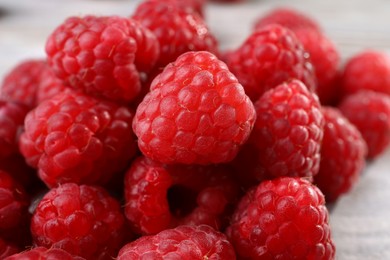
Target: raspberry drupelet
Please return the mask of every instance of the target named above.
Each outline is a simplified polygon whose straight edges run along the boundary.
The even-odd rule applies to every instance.
[[[235,157],[240,147],[247,139],[252,129],[256,117],[253,104],[246,95],[243,88],[224,63],[211,53],[203,51],[199,52],[188,52],[180,56],[175,62],[168,65],[161,74],[156,77],[152,83],[150,91],[138,107],[133,123],[133,129],[138,138],[138,146],[144,155],[162,163],[207,164],[228,162]]]
[[[370,159],[374,159],[384,152],[390,143],[390,96],[385,94],[367,90],[365,91],[360,91],[354,94],[349,95],[340,103],[339,108],[345,117],[353,124],[354,124],[361,133],[367,145],[368,149],[367,157]]]
[[[324,136],[321,148],[321,160],[319,172],[315,177],[315,182],[325,196],[327,202],[333,202],[343,194],[349,191],[357,182],[362,171],[365,166],[365,159],[367,152],[367,146],[359,130],[344,117],[338,109],[330,107],[322,107],[322,111],[325,119]]]
[[[65,85],[81,90],[88,94],[120,102],[130,102],[141,92],[141,80],[148,71],[153,67],[159,56],[159,49],[157,40],[154,34],[134,20],[115,16],[104,16],[100,17],[90,15],[83,17],[70,17],[53,32],[49,37],[46,44],[46,51],[49,64],[60,79],[64,80]]]
[[[183,260],[202,259],[218,259],[235,260],[236,256],[232,246],[224,234],[216,231],[212,228],[206,225],[195,226],[187,225],[177,227],[174,229],[167,229],[153,236],[144,236],[124,246],[120,251],[117,258],[119,260],[125,260],[130,259],[134,260],[149,259],[179,259]]]
[[[226,55],[227,64],[232,72],[243,86],[247,94],[254,102],[266,91],[286,81],[293,79],[301,80],[306,85],[309,90],[316,91],[316,80],[314,70],[308,55],[302,45],[293,32],[286,28],[276,24],[272,24],[262,27],[251,34],[239,48],[231,52]]]
[[[335,247],[331,237],[329,222],[329,215],[325,205],[324,197],[318,188],[306,180],[300,178],[282,177],[274,180],[264,181],[255,188],[251,190],[242,198],[233,215],[231,223],[226,232],[227,236],[235,248],[237,255],[240,259],[334,259],[335,255]]]
[[[153,32],[156,36],[158,40],[160,48],[160,54],[156,68],[163,67],[169,63],[174,61],[182,54],[189,51],[208,51],[216,54],[218,51],[217,41],[210,31],[202,17],[190,10],[184,9],[171,1],[163,1],[147,0],[140,4],[135,11],[132,17]]]
[[[20,103],[32,108],[36,106],[36,95],[43,71],[47,70],[47,64],[44,60],[37,59],[35,60],[26,60],[16,65],[5,77],[0,88],[0,98],[4,100],[12,101]]]
[[[323,136],[324,119],[320,108],[320,104],[316,95],[308,91],[302,82],[296,80],[292,80],[267,91],[255,104],[257,118],[251,136],[246,144],[240,152],[243,153],[244,157],[240,154],[236,159],[240,172],[244,175],[249,175],[258,181],[284,176],[297,177],[307,177],[310,179],[318,173],[320,162],[320,149]],[[249,149],[249,158],[252,158],[253,162],[248,164],[242,162],[241,159],[247,160],[246,155],[248,153],[247,149]]]
[[[118,251],[122,245],[124,236],[125,220],[118,201],[113,198],[102,188],[95,186],[79,185],[72,183],[67,183],[55,188],[51,189],[43,198],[39,203],[33,214],[31,225],[31,232],[36,245],[48,248],[60,248],[71,254],[80,256],[89,259],[111,259],[117,255]]]
[[[37,105],[46,100],[50,99],[56,95],[60,93],[62,93],[67,90],[67,87],[65,86],[63,81],[56,76],[53,70],[50,67],[45,70],[42,73],[41,79],[38,86],[36,100]]]
[[[22,131],[25,117],[29,110],[28,107],[22,104],[11,101],[0,100],[0,161],[7,158],[19,153],[18,144],[19,136]]]
[[[42,103],[28,114],[25,121],[25,132],[21,135],[20,144],[20,149],[28,164],[38,169],[39,177],[50,187],[63,183],[70,182],[86,184],[104,184],[116,173],[126,168],[131,158],[135,155],[136,149],[135,138],[131,128],[133,113],[129,108],[78,93],[70,91],[62,93],[47,101]]]
[[[155,234],[163,230],[185,224],[193,224],[195,225],[206,224],[211,226],[218,230],[222,230],[226,226],[230,210],[234,207],[239,194],[239,187],[233,177],[233,173],[226,166],[203,166],[165,165],[151,160],[145,157],[141,157],[134,161],[131,167],[125,177],[125,197],[126,201],[125,210],[126,217],[135,233],[146,235]]]

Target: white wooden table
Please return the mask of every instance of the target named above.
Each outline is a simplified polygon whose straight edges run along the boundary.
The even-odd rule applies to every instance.
[[[327,33],[339,47],[344,59],[361,50],[371,48],[382,50],[390,53],[390,1],[384,0],[336,0],[320,1],[298,0],[294,1],[282,0],[260,0],[231,5],[211,4],[207,7],[206,18],[212,30],[218,38],[223,49],[233,48],[239,45],[250,32],[255,18],[277,6],[291,6],[308,13],[317,19]],[[338,259],[390,259],[390,149],[377,160],[368,165],[358,185],[347,195],[340,199],[331,212],[331,218],[332,230],[336,245]],[[90,14],[107,15],[112,14],[129,16],[139,1],[135,0],[126,1],[90,0],[0,0],[0,13],[6,13],[0,17],[0,79],[10,69],[23,59],[44,57],[44,46],[47,35],[68,16]]]

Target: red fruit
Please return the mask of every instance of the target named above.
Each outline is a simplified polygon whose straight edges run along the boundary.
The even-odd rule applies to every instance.
[[[138,145],[144,155],[158,161],[165,163],[204,164],[228,162],[236,156],[239,148],[247,139],[252,129],[255,118],[255,112],[252,103],[246,95],[242,87],[232,73],[230,73],[225,63],[218,60],[213,54],[206,52],[189,52],[180,56],[175,62],[168,65],[160,75],[156,77],[151,86],[151,90],[137,108],[136,115],[133,122],[133,129],[138,138]]]
[[[52,69],[48,67],[49,68],[45,69],[42,73],[42,75],[37,91],[37,104],[39,104],[44,101],[52,98],[56,95],[65,91],[67,91],[67,87],[63,84],[65,83],[55,75]]]
[[[183,260],[200,259],[223,259],[236,260],[234,249],[223,234],[206,225],[201,225],[199,226],[180,226],[174,229],[167,229],[153,236],[144,236],[124,246],[120,251],[117,258],[119,260],[125,260],[130,259],[134,260],[149,259],[179,259]]]
[[[169,1],[161,1],[149,0],[140,4],[134,13],[133,18],[152,31],[156,36],[159,42],[160,48],[160,55],[156,67],[164,67],[169,63],[174,61],[182,54],[189,51],[208,51],[213,53],[217,53],[217,42],[215,38],[211,33],[206,24],[201,17],[192,11],[181,8]]]
[[[7,257],[16,254],[20,251],[20,249],[4,240],[0,238],[0,259],[5,259],[12,260],[12,258],[5,258]],[[31,259],[27,259],[25,260],[29,260]]]
[[[234,204],[238,196],[239,188],[232,176],[231,171],[227,168],[223,166],[183,166],[175,165],[169,166],[158,163],[144,157],[140,157],[132,165],[125,177],[125,196],[126,200],[125,211],[126,216],[135,232],[142,234],[155,234],[168,228],[172,228],[184,224],[193,224],[195,225],[206,224],[211,226],[218,230],[223,229],[227,223],[229,210]]]
[[[43,60],[27,60],[20,63],[16,66],[6,75],[2,84],[0,87],[0,98],[2,99],[16,102],[21,103],[31,108],[36,106],[36,94],[41,77],[42,72],[47,69],[47,63]]]
[[[335,247],[331,238],[328,212],[325,206],[324,197],[318,188],[306,180],[298,178],[283,177],[277,179],[263,182],[244,196],[233,215],[231,223],[226,232],[240,259],[335,259]]]
[[[267,25],[272,24],[278,24],[288,28],[295,31],[297,29],[307,29],[314,30],[320,32],[321,29],[318,23],[311,17],[306,14],[294,9],[288,8],[282,7],[284,8],[277,8],[266,14],[258,19],[255,25],[255,28],[258,29]]]
[[[279,25],[273,24],[261,28],[252,34],[238,49],[227,54],[227,63],[233,74],[235,74],[240,82],[244,87],[245,91],[252,101],[256,101],[264,92],[281,84],[292,79],[298,79],[304,82],[310,91],[314,91],[316,87],[316,81],[314,71],[308,55],[294,33],[288,29]]]
[[[79,186],[72,183],[68,183],[52,189],[46,194],[40,202],[33,215],[31,223],[31,231],[36,245],[48,248],[60,248],[71,254],[80,256],[89,259],[110,259],[115,257],[122,244],[124,232],[124,217],[121,211],[119,202],[114,199],[103,189],[98,187],[83,185]]]
[[[348,96],[340,103],[339,108],[346,118],[353,124],[354,124],[361,133],[368,146],[368,158],[373,159],[383,153],[390,143],[390,97],[384,94],[371,91],[362,91]]]
[[[243,174],[252,174],[258,180],[283,176],[300,177],[306,177],[311,178],[319,171],[320,155],[320,149],[323,136],[324,119],[320,109],[320,105],[316,95],[309,92],[305,86],[296,79],[287,83],[282,84],[273,89],[267,91],[255,104],[257,119],[251,136],[248,142],[256,163],[253,168],[246,169],[249,165],[243,164]]]
[[[195,11],[198,14],[202,16],[203,16],[203,8],[206,2],[206,0],[150,0],[148,1],[164,2],[176,5],[177,7],[182,8],[186,10],[191,12]]]
[[[105,183],[116,173],[124,169],[135,154],[136,146],[131,128],[133,113],[126,107],[117,105],[113,103],[96,99],[79,93],[66,92],[58,95],[46,102],[42,103],[28,114],[25,121],[25,131],[20,138],[20,149],[29,165],[38,168],[40,178],[50,187],[63,183],[69,182],[90,184]]]
[[[336,104],[341,95],[338,82],[339,76],[340,54],[334,43],[323,33],[310,29],[301,29],[294,31],[297,37],[303,45],[305,50],[309,53],[311,62],[314,67],[317,81],[317,91],[319,99],[322,104]]]
[[[357,182],[361,172],[365,166],[365,157],[367,153],[367,147],[363,138],[358,129],[345,118],[338,109],[330,107],[323,107],[322,111],[325,121],[324,136],[321,148],[321,160],[319,173],[315,177],[315,183],[324,194],[327,202],[333,202],[341,195],[349,191]]]
[[[370,90],[383,93],[390,95],[390,56],[385,53],[371,50],[367,50],[359,53],[349,59],[346,63],[342,77],[342,87],[344,95],[349,95],[357,92],[361,90]]]
[[[84,17],[70,17],[53,32],[49,37],[46,44],[46,50],[49,64],[60,79],[64,80],[65,84],[91,95],[102,97],[117,101],[132,101],[141,91],[141,76],[153,67],[159,55],[158,42],[153,34],[134,20],[113,16],[106,17],[86,16]]]
[[[26,115],[29,110],[25,105],[19,104],[12,101],[8,101],[0,100],[0,160],[5,159],[11,156],[19,153],[18,144],[19,136],[22,131],[23,127],[24,119]]]
[[[78,256],[74,256],[62,249],[58,248],[48,248],[50,249],[43,247],[35,247],[17,254],[12,255],[5,259],[6,260],[37,260],[35,259],[44,260],[53,260],[57,259],[66,260],[84,260],[84,258]]]

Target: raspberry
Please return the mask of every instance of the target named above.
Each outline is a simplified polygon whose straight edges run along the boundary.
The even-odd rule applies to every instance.
[[[294,9],[288,8],[282,7],[284,8],[277,8],[266,14],[258,19],[255,25],[255,28],[258,29],[267,25],[272,24],[279,24],[292,30],[303,29],[308,29],[313,30],[318,32],[322,31],[319,25],[314,19],[299,11]]]
[[[151,90],[140,104],[137,109],[133,124],[133,129],[138,138],[138,145],[144,155],[158,161],[165,163],[204,164],[226,162],[233,159],[236,155],[240,146],[246,141],[252,129],[255,119],[255,111],[252,103],[246,95],[242,87],[232,73],[230,73],[225,63],[218,60],[213,54],[206,52],[189,52],[182,55],[173,63],[167,66],[161,74],[156,77],[151,86]]]
[[[61,93],[67,90],[67,88],[64,84],[63,81],[58,78],[54,73],[52,69],[48,68],[42,72],[41,80],[38,87],[37,92],[37,104],[39,104],[44,101],[50,99],[59,93]]]
[[[339,106],[341,111],[348,120],[358,128],[367,144],[368,148],[368,158],[372,159],[380,155],[388,146],[390,142],[390,97],[384,94],[365,90],[367,91],[361,91],[346,97]]]
[[[328,221],[328,212],[324,204],[324,197],[318,188],[304,179],[287,177],[282,177],[277,179],[263,182],[244,196],[233,215],[231,223],[226,232],[229,239],[235,248],[237,255],[240,259],[334,259],[335,248],[331,238],[330,227]]]
[[[156,67],[163,67],[169,63],[175,61],[178,56],[188,51],[208,51],[213,53],[217,53],[217,42],[215,38],[211,33],[207,26],[201,17],[195,13],[186,9],[181,8],[169,1],[153,1],[146,1],[140,4],[134,13],[133,18],[152,31],[156,36],[159,42],[160,48],[160,55]]]
[[[4,240],[0,238],[0,259],[5,259],[12,260],[12,258],[5,258],[7,257],[16,254],[20,251],[20,249]],[[27,260],[29,260],[28,258]]]
[[[302,43],[305,49],[310,55],[310,59],[315,69],[315,73],[317,81],[317,90],[318,96],[322,104],[335,104],[340,97],[339,88],[337,82],[339,75],[340,55],[338,50],[335,45],[324,33],[313,30],[304,29],[294,31],[297,37]]]
[[[174,229],[167,229],[153,236],[144,236],[126,245],[120,250],[117,258],[118,260],[135,259],[227,259],[235,260],[236,258],[233,247],[222,233],[216,231],[212,228],[206,225],[194,226],[186,225],[188,226],[180,226]]]
[[[202,16],[203,16],[203,8],[205,4],[206,0],[150,0],[148,1],[165,2],[176,5],[177,6],[191,12],[194,11],[198,14]]]
[[[255,104],[257,119],[251,136],[248,142],[252,152],[256,164],[254,168],[246,170],[255,176],[257,180],[261,180],[265,178],[273,178],[281,176],[313,177],[319,171],[320,157],[320,149],[323,136],[324,119],[320,109],[320,105],[317,96],[309,92],[305,86],[299,81],[295,80],[282,84],[273,89],[267,91]]]
[[[50,248],[50,249],[43,247],[35,247],[28,250],[24,251],[20,253],[12,255],[5,259],[6,260],[21,260],[19,259],[28,260],[33,260],[37,259],[44,260],[53,260],[57,259],[66,260],[84,260],[84,258],[78,256],[74,256],[64,250],[63,250],[59,248]]]
[[[223,229],[226,224],[228,214],[238,196],[239,188],[232,176],[231,172],[226,167],[220,166],[181,166],[177,165],[167,166],[144,157],[139,157],[132,165],[125,177],[125,196],[126,200],[125,213],[134,231],[141,234],[155,234],[165,229],[185,224],[192,224],[196,225],[205,224],[209,225],[217,229]]]
[[[36,106],[36,94],[39,83],[41,79],[41,75],[43,71],[47,68],[46,62],[42,60],[27,60],[22,62],[15,67],[6,75],[2,84],[0,88],[0,98],[3,99],[21,103],[31,108]]]
[[[11,101],[4,101],[0,100],[0,160],[4,159],[13,155],[18,154],[18,142],[19,136],[22,131],[24,119],[28,111],[27,107],[21,104],[15,103]]]
[[[230,52],[227,56],[227,63],[233,74],[235,74],[240,82],[244,87],[245,91],[252,101],[256,101],[264,92],[284,82],[295,78],[304,82],[308,89],[313,91],[316,87],[315,76],[312,64],[310,62],[309,57],[301,44],[292,31],[279,25],[273,24],[261,28],[252,34],[237,50]]]
[[[110,259],[115,256],[122,245],[124,226],[124,217],[121,211],[119,202],[114,199],[103,189],[98,187],[83,185],[79,186],[73,183],[68,183],[52,189],[45,195],[38,205],[33,215],[31,223],[31,231],[36,245],[48,248],[59,248],[63,249],[69,253],[83,257],[87,259]]]
[[[106,17],[86,16],[84,17],[70,17],[53,32],[49,37],[46,44],[46,50],[49,64],[60,79],[64,80],[65,84],[89,94],[117,101],[132,101],[141,91],[141,76],[153,67],[159,55],[158,43],[154,35],[148,30],[135,21],[130,19],[113,16]]]
[[[385,53],[371,50],[367,50],[357,54],[348,60],[344,68],[344,71],[342,77],[342,87],[344,95],[348,95],[361,90],[370,90],[383,93],[390,95],[390,57]]]
[[[359,176],[365,165],[365,158],[367,151],[366,143],[357,128],[348,121],[341,113],[338,109],[330,107],[323,107],[322,111],[325,119],[324,136],[321,148],[321,160],[319,173],[315,177],[315,182],[320,189],[324,194],[327,202],[334,202],[340,195],[349,191],[358,180]]]
[[[131,128],[133,113],[126,107],[117,105],[113,103],[96,99],[80,93],[67,92],[58,95],[46,102],[42,103],[28,114],[25,121],[25,130],[20,139],[20,149],[29,165],[38,168],[40,178],[50,187],[63,183],[70,182],[89,184],[106,183],[115,173],[124,169],[135,154],[136,146]]]

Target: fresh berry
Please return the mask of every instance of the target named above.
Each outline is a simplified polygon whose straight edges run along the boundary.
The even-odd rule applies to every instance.
[[[372,159],[380,155],[387,148],[390,143],[390,97],[384,94],[371,91],[361,91],[348,96],[343,100],[339,106],[340,110],[348,120],[358,128],[367,144],[368,148],[368,158]]]
[[[311,178],[318,173],[320,161],[320,149],[323,136],[324,119],[320,109],[320,105],[316,95],[309,92],[305,86],[296,79],[287,83],[282,84],[273,89],[267,91],[255,104],[257,119],[250,138],[248,144],[255,159],[256,164],[254,168],[248,170],[248,165],[241,163],[243,174],[253,174],[257,180],[272,178],[283,176],[298,177],[306,177]]]
[[[296,37],[294,33],[288,29],[276,24],[272,24],[261,28],[253,33],[237,50],[230,52],[227,56],[227,63],[230,69],[237,77],[240,82],[244,87],[245,91],[252,101],[256,101],[264,92],[294,78],[303,81],[310,91],[316,90],[316,81],[313,67],[307,54],[302,45]]]
[[[213,53],[217,53],[217,41],[210,31],[202,18],[194,12],[178,7],[177,4],[173,4],[168,1],[161,1],[149,0],[140,4],[134,13],[133,18],[152,31],[156,36],[159,42],[160,48],[160,56],[157,63],[157,67],[163,67],[169,63],[174,61],[182,54],[188,51],[208,51]]]
[[[68,183],[52,189],[43,197],[35,211],[31,223],[31,231],[36,245],[48,248],[61,248],[71,254],[80,256],[89,259],[112,259],[109,257],[115,257],[122,244],[124,228],[124,217],[119,202],[114,199],[103,189],[98,187],[83,185],[79,186],[73,183]]]
[[[306,51],[309,53],[311,62],[314,67],[317,81],[317,94],[322,104],[336,104],[341,95],[338,82],[339,76],[340,55],[336,46],[324,33],[308,29],[294,30],[297,37],[303,45]]]
[[[228,162],[235,157],[240,147],[247,139],[252,129],[255,119],[255,111],[252,103],[246,95],[241,85],[223,62],[218,60],[212,53],[200,51],[202,52],[189,52],[180,56],[177,60],[166,67],[162,73],[158,75],[152,83],[151,90],[140,104],[137,109],[133,124],[133,129],[138,138],[138,145],[144,155],[160,162],[168,163],[204,164]]]
[[[198,14],[202,16],[203,16],[204,11],[203,11],[206,0],[145,0],[148,1],[165,2],[176,5],[177,6],[191,12],[195,11]]]
[[[390,56],[384,53],[378,51],[368,50],[359,53],[349,59],[346,64],[344,70],[342,77],[342,87],[344,95],[348,95],[361,90],[370,90],[383,93],[390,95]]]
[[[9,256],[16,254],[21,251],[20,249],[4,240],[0,238],[0,259],[4,259]],[[8,260],[12,260],[12,258],[7,258]],[[30,259],[24,259],[26,260],[30,260]],[[34,260],[32,258],[31,260]],[[18,259],[20,260],[20,258]]]
[[[306,180],[298,178],[282,177],[277,179],[263,182],[244,196],[233,215],[231,223],[226,232],[229,239],[235,248],[237,255],[241,259],[334,259],[335,247],[331,238],[328,212],[325,206],[324,197],[318,188]]]
[[[323,107],[322,111],[325,119],[324,136],[321,148],[321,160],[319,173],[315,177],[315,182],[325,196],[327,202],[335,202],[339,196],[347,192],[356,184],[365,165],[365,159],[367,151],[367,146],[359,130],[344,117],[338,109],[330,107]]]
[[[53,71],[49,66],[48,68],[43,71],[41,77],[37,91],[36,101],[38,101],[35,103],[39,104],[44,101],[50,99],[56,95],[63,92],[67,90],[67,88],[64,84],[64,82],[55,75]]]
[[[47,63],[43,60],[27,60],[22,62],[15,67],[6,75],[2,84],[0,87],[0,98],[4,100],[8,100],[16,102],[21,103],[31,108],[36,106],[36,94],[41,77],[42,72],[47,69]]]
[[[235,260],[236,258],[234,250],[232,246],[223,234],[206,225],[194,226],[186,225],[188,226],[180,226],[174,229],[167,229],[153,236],[144,236],[124,246],[119,252],[117,259],[122,260],[133,259],[131,260],[152,259],[180,259],[184,260],[197,259],[224,259]]]
[[[40,178],[50,187],[63,183],[70,182],[88,184],[106,183],[117,172],[123,170],[128,165],[129,161],[135,154],[136,146],[131,126],[133,117],[133,113],[126,107],[117,105],[113,103],[96,99],[80,93],[67,92],[58,95],[51,99],[42,103],[28,114],[25,121],[25,130],[20,139],[20,149],[28,164],[38,169]]]
[[[156,162],[144,157],[140,157],[132,165],[125,177],[125,196],[126,200],[125,211],[126,216],[135,233],[144,234],[155,234],[163,230],[185,224],[207,224],[217,229],[221,229],[225,227],[228,214],[238,196],[239,188],[232,176],[231,172],[226,167],[220,166],[181,166],[175,165],[169,166]]]
[[[314,30],[320,32],[321,30],[320,26],[314,19],[310,17],[306,14],[294,9],[288,8],[282,7],[284,8],[277,8],[266,14],[258,19],[255,25],[255,28],[258,29],[267,25],[272,24],[279,24],[292,30],[303,29],[307,29]]]
[[[0,160],[4,159],[11,156],[19,153],[18,144],[19,137],[22,131],[25,117],[29,110],[26,106],[12,101],[8,101],[0,100]]]
[[[14,254],[3,260],[37,260],[35,259],[44,260],[54,260],[58,259],[65,260],[84,260],[84,258],[78,256],[74,256],[62,249],[58,248],[35,247],[28,250],[24,251],[20,253]]]
[[[90,16],[83,17],[70,17],[53,32],[49,37],[46,44],[46,50],[49,64],[60,79],[64,80],[65,84],[91,95],[102,97],[117,101],[131,101],[140,93],[142,75],[153,67],[159,55],[158,42],[153,34],[134,20],[113,16],[102,17]]]

